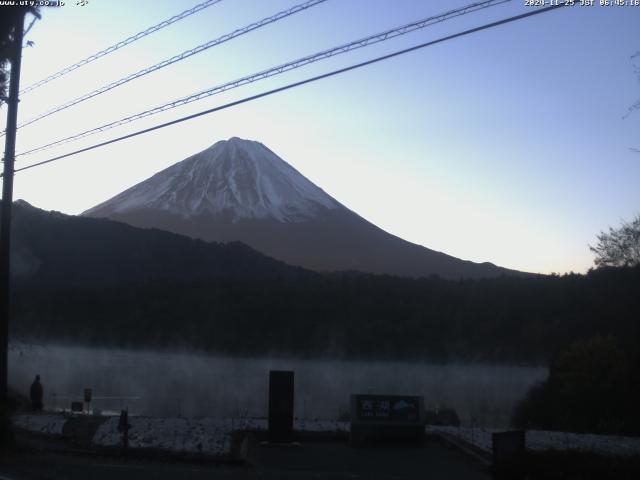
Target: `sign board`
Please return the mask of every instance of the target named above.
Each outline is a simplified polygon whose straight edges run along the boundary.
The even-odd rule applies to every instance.
[[[92,398],[92,389],[90,388],[85,388],[84,391],[84,402],[86,403],[90,403]]]
[[[351,396],[351,416],[350,445],[355,446],[360,446],[370,443],[409,444],[421,443],[424,439],[425,427],[425,419],[424,400],[422,396],[379,395],[364,394]]]
[[[269,441],[283,443],[292,441],[293,429],[294,407],[294,371],[269,371],[269,404],[268,435]]]
[[[418,396],[374,395],[353,395],[352,398],[351,418],[358,422],[369,422],[384,423],[388,422],[397,423],[409,423],[418,424],[424,421],[424,406],[423,398]]]

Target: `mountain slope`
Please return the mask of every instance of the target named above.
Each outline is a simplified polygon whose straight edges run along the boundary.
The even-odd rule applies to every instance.
[[[182,280],[189,281],[219,277],[236,277],[261,279],[309,277],[315,274],[267,257],[238,242],[225,244],[210,243],[159,230],[144,230],[111,220],[78,217],[40,210],[23,201],[14,202],[12,245],[12,274],[18,283],[55,288],[79,286],[112,285],[121,286],[133,283]]]
[[[82,214],[91,217],[106,217],[140,227],[153,227],[209,241],[225,242],[240,241],[274,258],[293,264],[320,271],[351,270],[416,277],[438,275],[444,278],[483,278],[518,272],[503,269],[492,264],[466,261],[405,241],[380,229],[345,207],[307,179],[261,143],[234,138],[217,144],[168,168]]]

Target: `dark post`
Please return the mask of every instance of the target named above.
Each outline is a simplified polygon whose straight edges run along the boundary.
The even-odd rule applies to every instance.
[[[523,462],[526,448],[525,439],[525,431],[509,431],[507,432],[497,432],[492,434],[493,466],[493,470],[494,478],[499,479],[503,478],[508,479],[513,479],[522,478],[524,473],[523,468]]]
[[[13,182],[17,121],[19,86],[25,10],[21,9],[16,14],[11,59],[10,86],[9,91],[5,146],[2,199],[0,222],[0,403],[5,403],[7,399],[8,385],[8,338],[9,316],[10,264],[11,212],[13,194]]]
[[[131,426],[128,421],[128,410],[122,410],[120,416],[119,420],[118,429],[122,434],[122,452],[125,453],[127,452],[129,441],[129,430]]]
[[[293,429],[294,397],[294,371],[270,371],[269,382],[269,414],[268,437],[270,442],[284,443],[292,441]]]
[[[84,388],[84,403],[86,407],[87,414],[91,413],[90,405],[92,398],[92,389],[90,388]]]

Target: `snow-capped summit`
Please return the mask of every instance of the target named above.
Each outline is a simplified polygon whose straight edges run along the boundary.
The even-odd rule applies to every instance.
[[[235,138],[220,142],[158,173],[101,204],[87,211],[83,215],[97,217],[107,217],[140,227],[153,227],[209,241],[227,242],[240,241],[267,255],[291,264],[317,270],[355,270],[417,277],[435,274],[447,278],[496,276],[511,272],[489,263],[479,264],[463,260],[407,242],[380,229],[336,201],[261,143]],[[400,214],[413,215],[409,210]]]
[[[154,209],[189,218],[201,215],[212,215],[223,214],[235,222],[241,219],[275,219],[282,222],[299,222],[313,217],[322,209],[345,208],[261,143],[234,137],[226,141],[219,141],[209,148],[186,159],[156,174],[147,180],[125,191],[113,198],[85,212],[88,216],[110,216],[140,209]]]

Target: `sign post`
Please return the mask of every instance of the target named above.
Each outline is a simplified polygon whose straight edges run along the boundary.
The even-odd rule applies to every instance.
[[[268,436],[269,442],[280,443],[290,443],[293,439],[294,391],[294,371],[270,371],[269,376],[269,405]]]

